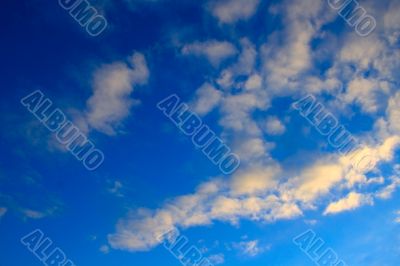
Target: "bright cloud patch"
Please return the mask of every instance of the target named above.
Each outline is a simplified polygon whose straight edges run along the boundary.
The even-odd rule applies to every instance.
[[[194,102],[193,107],[194,111],[200,115],[204,115],[207,114],[217,106],[220,102],[222,98],[222,93],[210,84],[208,83],[204,83],[198,90],[196,94],[196,98]]]
[[[239,0],[223,0],[221,1],[214,1],[210,2],[210,6],[211,12],[215,17],[217,17],[220,22],[225,23],[233,23],[239,20],[244,20],[249,18],[255,13],[260,2],[260,0],[249,0],[245,1]]]
[[[158,245],[157,235],[172,228],[184,228],[209,225],[216,221],[226,222],[238,226],[242,219],[265,223],[305,216],[308,211],[316,211],[323,216],[353,210],[365,205],[371,205],[376,198],[389,199],[399,186],[398,170],[392,169],[385,175],[380,166],[392,164],[400,142],[398,127],[399,94],[393,90],[393,83],[398,82],[396,61],[391,58],[400,58],[397,48],[389,42],[376,41],[376,35],[357,41],[350,35],[336,36],[329,26],[338,16],[321,1],[317,0],[300,1],[284,1],[264,11],[276,16],[283,24],[260,43],[259,39],[244,37],[232,43],[228,36],[226,41],[209,40],[185,45],[181,50],[182,54],[206,57],[212,64],[221,68],[211,68],[202,85],[192,95],[192,106],[200,115],[216,117],[222,136],[231,144],[232,150],[241,157],[241,168],[231,176],[223,178],[217,176],[202,184],[195,191],[168,200],[158,208],[134,212],[120,220],[114,233],[109,236],[112,247],[133,250],[148,250]],[[309,92],[321,99],[327,110],[349,119],[359,107],[362,114],[376,120],[367,133],[353,134],[359,144],[347,153],[336,152],[324,137],[310,141],[319,142],[324,139],[329,149],[314,150],[312,155],[306,154],[305,162],[286,170],[283,162],[274,157],[274,148],[280,146],[279,142],[272,142],[270,136],[290,136],[295,139],[304,137],[304,132],[297,128],[292,133],[288,124],[279,118],[289,114],[292,110],[271,109],[277,100],[290,98],[294,101]],[[247,19],[255,14],[259,1],[230,1],[210,3],[211,12],[222,23],[228,24]],[[248,254],[257,254],[257,242],[251,242],[242,245],[249,250]],[[315,121],[322,118],[321,106],[313,111]],[[303,119],[304,125],[309,125],[310,121]],[[388,77],[382,80],[379,75]],[[376,29],[382,33],[385,29]]]
[[[86,115],[89,126],[95,129],[103,132],[107,134],[112,135],[116,133],[116,129],[120,126],[121,121],[127,117],[130,113],[130,108],[139,101],[129,98],[136,85],[142,85],[146,83],[149,77],[149,72],[144,55],[139,53],[135,53],[130,57],[128,62],[116,62],[102,67],[94,74],[93,89],[93,95],[87,100],[87,111]]]
[[[351,192],[346,197],[335,202],[329,204],[324,213],[325,214],[333,214],[346,211],[352,210],[361,206],[368,204],[368,205],[372,205],[373,203],[372,198],[368,195],[364,195],[359,193]]]
[[[101,36],[91,38],[75,23],[68,22],[71,16],[54,16],[54,11],[41,12],[45,19],[29,19],[38,12],[29,13],[27,20],[12,17],[22,10],[19,1],[9,1],[18,6],[15,12],[5,12],[8,32],[39,36],[46,45],[33,45],[35,52],[17,51],[20,34],[11,34],[4,39],[5,49],[20,57],[16,62],[36,62],[39,68],[32,71],[29,65],[7,64],[7,71],[19,67],[18,75],[5,74],[18,79],[6,83],[1,111],[3,156],[0,172],[0,224],[14,225],[15,213],[26,221],[50,228],[48,233],[57,233],[57,227],[46,218],[58,211],[71,213],[71,221],[95,224],[87,236],[64,234],[66,244],[73,242],[79,252],[87,242],[74,239],[92,239],[95,256],[124,265],[115,249],[132,251],[150,251],[150,254],[129,254],[131,262],[141,265],[165,264],[164,254],[153,248],[168,244],[167,232],[175,228],[197,248],[188,253],[193,258],[203,258],[215,265],[260,264],[262,259],[273,265],[311,265],[312,261],[300,261],[301,249],[297,254],[290,249],[290,256],[280,256],[294,237],[307,227],[327,236],[326,242],[341,233],[359,235],[362,228],[377,228],[376,222],[394,227],[373,230],[355,242],[342,237],[332,244],[350,252],[348,265],[392,265],[381,261],[392,255],[398,266],[399,254],[380,254],[381,250],[390,250],[387,239],[398,245],[388,233],[400,231],[398,206],[400,179],[399,149],[400,145],[400,4],[394,0],[336,1],[314,0],[209,0],[205,1],[126,0],[121,1],[101,1],[95,7],[101,15],[107,16],[110,24]],[[91,172],[81,172],[65,154],[53,152],[60,147],[82,161],[84,148],[78,139],[61,145],[73,133],[54,129],[61,126],[62,115],[46,108],[46,102],[34,97],[25,105],[32,114],[28,125],[18,100],[19,88],[30,84],[48,90],[49,98],[87,135],[105,156],[102,167]],[[367,36],[360,36],[343,10],[332,6],[348,3],[361,7],[376,19],[376,29]],[[69,78],[89,68],[86,62],[99,62],[90,80],[68,91]],[[62,203],[46,209],[47,198],[36,202],[32,194],[36,185],[42,191],[55,190]],[[234,154],[238,168],[231,172],[218,169],[226,154]],[[353,222],[342,221],[344,212],[356,221],[372,213],[378,218],[359,225],[359,230],[352,230]],[[369,261],[374,249],[368,246],[368,256],[352,253],[367,245],[385,246],[377,251],[378,261]],[[18,28],[34,20],[34,29],[45,29],[31,34],[29,30]],[[45,69],[45,80],[36,81],[38,72]],[[81,99],[79,109],[67,99]],[[86,211],[86,207],[101,211],[100,216]],[[44,114],[53,115],[48,120],[36,119]],[[336,231],[326,226],[333,224],[344,229]],[[210,129],[208,136],[198,134],[202,129]],[[222,146],[209,145],[217,137]],[[73,49],[68,49],[65,40],[73,41]],[[56,67],[55,53],[63,59]],[[184,262],[183,253],[173,256]],[[19,134],[30,141],[20,143]],[[326,253],[324,259],[340,254]],[[70,66],[83,66],[72,72]],[[240,260],[234,263],[228,253]],[[52,62],[53,70],[43,65]],[[36,170],[40,178],[31,178]],[[68,72],[71,76],[54,77]],[[134,112],[134,123],[128,123]],[[57,34],[67,34],[64,40]],[[13,171],[3,171],[8,167],[13,167]],[[8,232],[4,238],[10,244]]]
[[[203,56],[207,58],[214,66],[218,66],[222,61],[230,57],[231,57],[237,53],[235,46],[230,43],[225,41],[220,41],[213,40],[205,42],[197,42],[190,44],[185,45],[182,49],[182,53],[185,55],[190,55]]]
[[[285,125],[276,117],[269,117],[266,122],[265,129],[266,127],[266,132],[271,135],[279,135],[283,134],[286,130]]]

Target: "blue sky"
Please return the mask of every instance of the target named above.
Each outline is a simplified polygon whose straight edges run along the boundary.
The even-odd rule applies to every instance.
[[[391,266],[400,263],[400,195],[397,189],[400,184],[400,113],[399,70],[400,64],[400,4],[393,0],[357,2],[376,23],[376,28],[367,36],[361,36],[356,25],[351,26],[327,0],[279,1],[251,0],[99,0],[88,1],[107,22],[105,30],[94,38],[56,1],[33,0],[7,1],[2,4],[0,20],[2,70],[0,108],[1,141],[0,167],[0,265],[44,265],[20,240],[35,229],[40,229],[53,243],[52,249],[59,247],[75,265],[167,265],[182,265],[159,241],[157,237],[172,229],[178,229],[211,265],[292,266],[307,266],[315,263],[291,240],[310,229],[348,265],[368,265]],[[21,99],[39,89],[104,155],[104,163],[91,172],[21,103]],[[224,174],[156,105],[175,93],[240,159],[240,167],[231,174]],[[323,116],[314,125],[306,119],[312,115],[306,107],[297,111],[292,104],[310,94],[359,144],[349,153],[342,153],[321,134]],[[372,167],[360,169],[358,161],[369,157],[373,162]]]

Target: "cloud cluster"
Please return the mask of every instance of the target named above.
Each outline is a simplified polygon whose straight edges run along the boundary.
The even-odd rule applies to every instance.
[[[211,224],[215,221],[222,221],[237,225],[241,219],[264,222],[300,217],[308,211],[322,209],[323,214],[334,214],[355,209],[365,205],[372,205],[375,199],[389,198],[400,183],[397,171],[389,178],[381,176],[380,165],[392,162],[395,153],[400,144],[399,129],[399,116],[400,94],[394,92],[393,87],[399,81],[396,73],[400,55],[394,45],[393,38],[397,38],[400,26],[391,24],[399,18],[392,10],[380,9],[384,20],[391,25],[379,29],[369,37],[357,41],[350,32],[338,37],[323,27],[335,19],[335,13],[325,7],[321,0],[287,1],[272,7],[269,12],[280,15],[284,27],[271,34],[264,44],[256,45],[248,38],[243,38],[236,42],[215,43],[215,41],[188,44],[183,50],[185,54],[194,54],[205,57],[215,66],[228,57],[232,60],[205,82],[194,95],[192,105],[203,117],[215,110],[219,115],[219,124],[223,130],[222,135],[241,158],[242,168],[227,181],[217,177],[200,185],[193,193],[180,196],[169,200],[155,210],[140,209],[121,219],[114,234],[109,235],[111,247],[135,251],[151,249],[159,243],[157,237],[174,228],[184,228]],[[315,161],[291,171],[286,170],[270,153],[276,144],[268,141],[264,135],[265,130],[271,135],[284,134],[285,126],[275,117],[259,119],[255,114],[265,114],[274,98],[284,96],[298,97],[303,92],[310,92],[318,95],[329,94],[333,99],[327,105],[336,107],[335,111],[345,110],[354,105],[358,106],[364,114],[376,116],[376,124],[369,134],[359,136],[360,143],[365,143],[349,154],[331,154],[319,155]],[[218,1],[212,7],[212,12],[222,23],[231,23],[251,17],[256,11],[248,7],[240,9],[240,1]],[[321,36],[328,36],[327,40],[339,44],[328,56],[313,48],[312,41]],[[361,171],[354,168],[354,161],[360,163],[364,157],[373,155],[375,167],[372,173],[366,169]],[[322,73],[317,65],[328,57],[333,63]],[[389,30],[391,34],[382,43],[377,36]],[[255,250],[258,243],[248,243],[248,250]],[[257,7],[260,1],[250,1],[249,6]],[[218,56],[221,44],[226,50]],[[330,43],[321,43],[322,48],[330,47]],[[387,101],[387,107],[378,103]]]

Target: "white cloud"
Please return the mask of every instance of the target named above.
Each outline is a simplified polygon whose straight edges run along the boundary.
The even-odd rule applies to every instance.
[[[118,224],[116,233],[109,236],[109,241],[112,247],[135,251],[140,250],[148,250],[159,244],[159,236],[173,228],[185,228],[211,224],[215,221],[225,221],[236,225],[240,219],[247,219],[268,222],[285,219],[292,219],[303,215],[303,210],[314,209],[319,205],[322,198],[327,197],[333,188],[339,189],[345,189],[347,184],[354,188],[358,181],[368,185],[368,179],[360,179],[356,182],[351,180],[352,171],[351,164],[352,154],[345,156],[327,156],[314,164],[300,171],[298,176],[287,179],[280,179],[285,173],[271,167],[258,168],[254,166],[236,173],[232,180],[227,183],[221,179],[214,179],[201,185],[195,193],[182,196],[169,200],[160,208],[155,210],[139,210],[120,220]],[[326,209],[325,214],[353,209],[372,202],[374,195],[363,195],[355,191],[346,198],[330,204]],[[361,149],[361,152],[372,151],[376,154],[379,161],[390,161],[393,157],[393,152],[399,142],[394,138],[389,138],[380,145]]]
[[[210,40],[205,42],[197,42],[190,44],[185,45],[182,49],[182,53],[185,55],[205,56],[213,66],[217,66],[223,61],[237,54],[237,50],[235,46],[229,42],[223,41]]]
[[[211,12],[221,23],[225,23],[229,24],[234,23],[240,20],[245,20],[250,18],[256,12],[258,7],[260,3],[260,0],[245,0],[247,1],[239,0],[222,0],[218,1],[210,1],[209,8]]]
[[[45,217],[49,214],[43,212],[27,209],[23,209],[25,210],[22,210],[23,215],[28,218],[35,219],[40,219]]]
[[[119,221],[117,225],[117,231],[114,235],[109,235],[108,239],[111,247],[118,249],[125,249],[133,251],[145,251],[150,249],[159,244],[159,237],[173,229],[173,218],[169,212],[152,212],[148,210],[138,210],[136,214],[131,213],[129,218]]]
[[[313,37],[317,34],[319,29],[322,25],[321,14],[325,9],[322,8],[323,2],[316,0],[306,0],[302,1],[285,1],[276,8],[283,13],[285,29],[281,32],[271,35],[267,44],[263,45],[262,50],[265,75],[271,88],[276,93],[282,94],[283,92],[287,93],[289,88],[299,90],[296,81],[304,73],[312,67],[312,50],[310,44]]]
[[[391,1],[388,8],[386,13],[385,13],[383,18],[385,34],[388,38],[389,41],[391,45],[395,44],[399,40],[400,34],[400,13],[398,12],[400,9],[400,5],[398,1]]]
[[[397,92],[394,96],[390,98],[388,105],[387,111],[388,121],[389,130],[393,133],[396,134],[400,134],[400,92]]]
[[[237,173],[232,180],[231,187],[233,195],[245,195],[243,194],[253,195],[259,193],[265,193],[269,189],[277,185],[277,177],[280,172],[281,174],[281,169],[276,166],[269,166],[271,167],[260,168],[256,168],[246,171]]]
[[[241,255],[252,257],[254,257],[270,249],[270,246],[260,246],[259,241],[260,240],[255,240],[251,241],[244,241],[236,243],[233,243],[232,247],[239,251]]]
[[[267,118],[267,119],[265,127],[266,131],[269,135],[274,135],[274,136],[278,135],[282,135],[286,130],[286,128],[284,124],[276,117],[275,116],[271,116]]]
[[[240,157],[242,161],[250,161],[255,160],[266,155],[271,148],[273,148],[273,144],[265,142],[262,138],[256,137],[250,138],[252,137],[249,137],[244,139],[238,144],[236,148],[236,152]]]
[[[241,39],[241,51],[235,62],[220,71],[212,81],[207,77],[210,87],[198,89],[194,103],[203,102],[196,108],[205,115],[216,108],[221,115],[219,123],[223,128],[223,135],[232,144],[233,150],[243,158],[243,167],[229,180],[214,179],[201,185],[195,192],[168,200],[158,209],[145,211],[141,210],[120,220],[115,234],[109,236],[112,247],[134,250],[146,250],[158,245],[157,236],[174,227],[186,228],[194,226],[209,225],[216,221],[225,221],[235,224],[241,219],[264,222],[301,217],[305,210],[321,208],[326,215],[354,209],[373,202],[376,197],[388,198],[399,184],[393,178],[391,184],[385,184],[385,178],[373,179],[367,177],[367,171],[354,170],[354,162],[371,154],[376,160],[376,171],[380,170],[378,165],[392,161],[399,142],[398,134],[400,95],[389,97],[393,88],[386,84],[390,80],[399,80],[394,73],[399,56],[382,43],[373,39],[363,39],[358,42],[367,42],[365,49],[366,57],[362,57],[362,49],[356,52],[357,42],[346,34],[334,40],[339,47],[332,51],[333,65],[324,75],[314,65],[318,57],[310,44],[314,39],[323,37],[325,33],[321,26],[334,18],[319,0],[285,1],[285,5],[278,4],[277,11],[283,13],[283,30],[279,30],[270,35],[266,44],[258,48],[247,39]],[[264,128],[257,123],[254,114],[268,110],[274,97],[282,95],[294,96],[305,91],[311,91],[317,94],[323,91],[342,101],[343,108],[354,102],[358,103],[366,113],[377,113],[380,94],[390,99],[386,117],[381,118],[386,130],[385,135],[372,131],[366,137],[360,136],[360,142],[369,144],[344,157],[337,154],[323,155],[317,154],[312,157],[318,159],[290,171],[279,165],[268,152],[273,145],[263,138],[262,132]],[[217,65],[234,53],[220,57],[213,51],[207,50],[207,42],[185,47],[193,53],[206,56]],[[358,190],[378,186],[377,193],[363,194]],[[335,196],[344,198],[326,205]],[[367,78],[364,72],[370,67],[374,68]],[[374,70],[387,79],[377,79]],[[206,96],[214,94],[218,96],[213,100]],[[232,3],[237,1],[226,1],[220,3]],[[205,47],[205,51],[201,52],[200,46]],[[340,86],[342,81],[346,90]],[[345,196],[348,191],[354,191]],[[258,245],[253,243],[253,249]]]
[[[124,197],[124,192],[123,194],[124,186],[120,181],[117,180],[112,182],[109,185],[108,192],[118,197]]]
[[[205,83],[196,91],[196,95],[194,100],[192,104],[193,108],[193,111],[200,115],[204,115],[207,114],[215,108],[220,102],[222,98],[222,92],[214,88],[211,84],[207,83]]]
[[[384,49],[384,45],[381,40],[380,40],[375,36],[371,36],[367,38],[360,38],[357,36],[350,35],[346,41],[346,45],[342,48],[339,55],[339,59],[344,62],[355,63],[361,69],[367,69],[370,65],[372,63],[378,58]]]
[[[108,254],[110,251],[110,249],[108,245],[102,245],[99,249],[99,251],[103,253],[104,254]]]
[[[219,86],[228,91],[235,87],[241,87],[242,85],[237,83],[236,80],[237,77],[243,75],[252,75],[245,84],[245,87],[249,90],[260,91],[263,82],[262,77],[254,72],[258,54],[257,50],[255,46],[248,38],[243,38],[240,40],[241,48],[240,54],[236,62],[225,69],[221,71],[220,75],[216,82]]]
[[[384,187],[376,192],[376,197],[382,199],[389,199],[391,198],[393,194],[400,185],[400,178],[395,176],[393,176],[390,178],[392,182],[388,185]]]
[[[219,254],[215,254],[210,256],[208,256],[208,260],[214,265],[217,265],[224,264],[225,260],[225,258],[224,254],[220,253]]]
[[[250,135],[259,134],[261,131],[254,120],[251,118],[251,114],[254,110],[259,109],[265,108],[269,106],[269,101],[268,97],[261,92],[255,91],[257,92],[252,92],[226,96],[221,103],[221,107],[223,115],[220,120],[220,124],[226,129],[230,129],[238,132],[243,131],[248,131]]]
[[[131,107],[139,102],[130,97],[136,85],[144,85],[148,80],[149,76],[149,72],[145,58],[143,54],[135,52],[130,58],[128,63],[120,62],[116,62],[102,67],[94,74],[93,89],[93,95],[87,100],[87,109],[86,113],[87,123],[93,128],[104,133],[111,135],[115,134],[122,120],[129,116]]]
[[[250,90],[261,89],[262,85],[262,77],[260,75],[256,74],[250,76],[246,82],[245,84],[245,88],[248,90]]]
[[[357,77],[348,84],[348,88],[346,93],[343,98],[344,101],[350,104],[354,102],[359,103],[364,111],[368,113],[376,113],[379,109],[379,104],[382,100],[379,94],[389,94],[390,90],[388,83],[384,81],[380,81],[368,79]]]
[[[278,219],[289,219],[296,216],[301,215],[301,211],[293,204],[283,202],[278,198],[274,196],[256,197],[252,196],[244,197],[239,197],[229,196],[229,191],[222,181],[214,180],[201,185],[194,194],[189,194],[175,198],[166,202],[163,207],[153,211],[141,209],[128,215],[129,216],[118,221],[116,233],[109,235],[109,243],[113,248],[126,249],[134,251],[138,251],[149,250],[160,243],[160,236],[174,228],[178,227],[185,228],[203,225],[210,225],[214,220],[225,221],[236,225],[240,218],[247,218],[254,220],[272,221]]]
[[[329,204],[325,211],[324,210],[324,215],[330,214],[334,214],[346,211],[352,210],[364,205],[373,205],[373,200],[371,196],[370,195],[366,195],[355,192],[350,192],[346,197],[339,200],[335,202]]]
[[[333,186],[339,183],[344,179],[344,174],[343,169],[340,164],[335,163],[331,162],[325,162],[322,160],[321,162],[317,162],[313,165],[305,169],[301,172],[299,176],[291,179],[280,188],[283,197],[292,200],[298,200],[306,204],[312,203],[319,197],[328,193]]]

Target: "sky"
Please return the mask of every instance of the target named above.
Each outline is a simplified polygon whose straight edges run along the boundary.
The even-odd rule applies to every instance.
[[[64,265],[137,266],[155,265],[300,266],[318,265],[393,266],[400,263],[400,192],[400,90],[400,2],[395,0],[347,2],[334,0],[96,0],[84,1],[4,0],[0,12],[0,57],[2,61],[0,111],[0,266]]]

